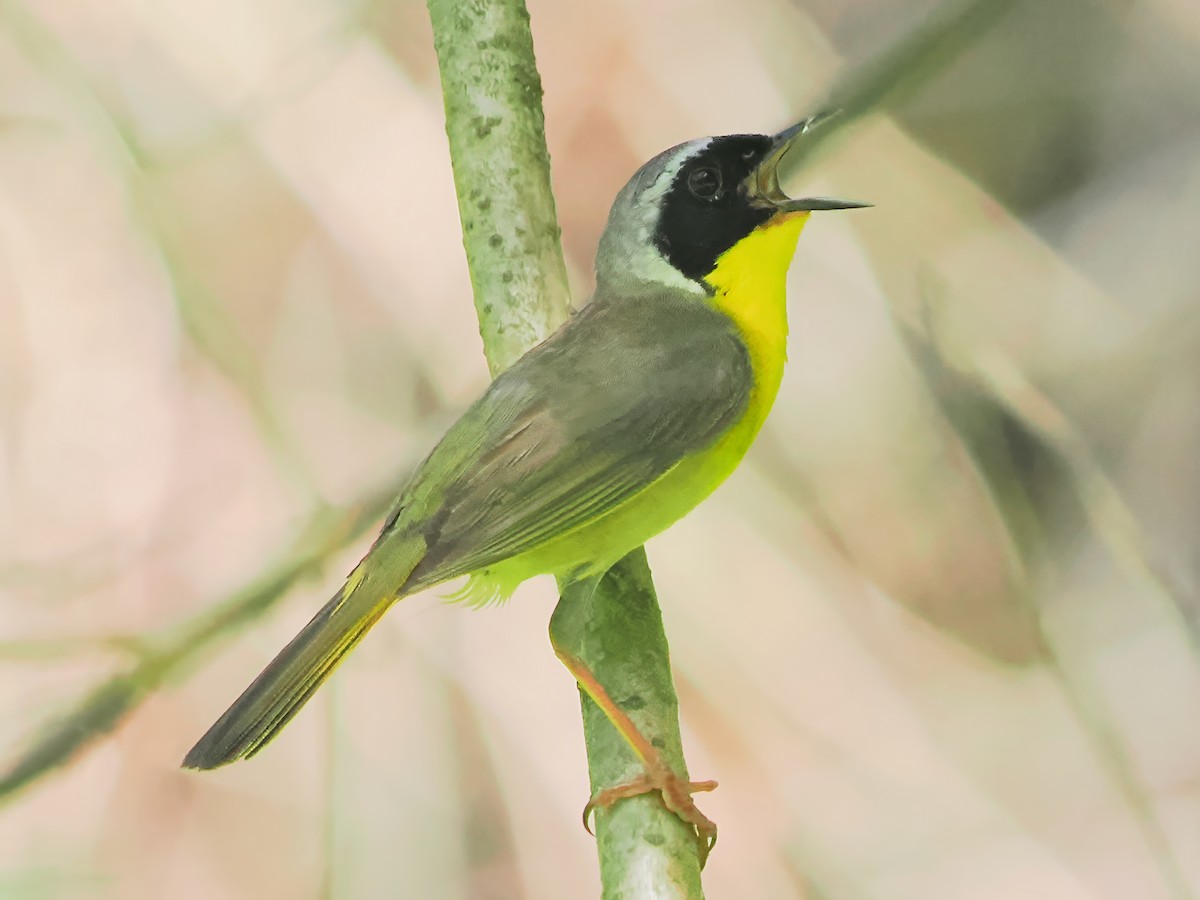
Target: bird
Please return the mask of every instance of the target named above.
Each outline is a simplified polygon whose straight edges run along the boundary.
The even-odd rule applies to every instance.
[[[278,734],[394,602],[463,575],[469,578],[455,597],[474,607],[504,601],[530,577],[549,573],[568,583],[599,579],[613,564],[688,513],[736,469],[767,417],[782,382],[787,344],[786,277],[802,229],[813,211],[859,208],[870,204],[821,197],[789,198],[780,187],[778,168],[786,153],[809,135],[817,116],[774,134],[734,134],[697,138],[667,149],[641,166],[615,198],[595,256],[595,291],[586,305],[499,375],[443,436],[402,489],[372,546],[335,594],[189,750],[182,766],[206,771],[254,755]],[[647,764],[646,777],[592,797],[587,809],[653,790],[711,846],[716,827],[691,804],[690,793],[715,787],[715,782],[686,783],[669,771],[581,660],[559,651],[560,659],[601,707]]]

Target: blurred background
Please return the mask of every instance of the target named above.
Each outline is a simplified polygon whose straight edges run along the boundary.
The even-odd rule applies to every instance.
[[[506,607],[470,613],[421,595],[396,607],[279,742],[251,762],[201,776],[176,768],[186,749],[333,590],[366,547],[361,536],[345,549],[347,509],[413,464],[487,381],[460,238],[428,19],[422,2],[17,0],[0,8],[0,747],[11,764],[42,734],[67,747],[99,722],[120,725],[11,799],[0,820],[0,896],[15,898],[575,898],[599,894],[593,841],[578,825],[588,788],[576,689],[547,645],[553,583],[528,583]],[[791,363],[774,416],[746,465],[705,506],[649,546],[676,668],[690,771],[722,783],[701,805],[722,830],[704,878],[710,897],[826,900],[1159,900],[1200,896],[1200,506],[1200,7],[1191,0],[1026,0],[918,91],[837,134],[791,188],[873,201],[873,211],[813,217],[790,272]],[[638,164],[665,147],[705,133],[776,130],[812,110],[835,82],[913,29],[935,6],[910,0],[601,0],[583,5],[530,0],[558,205],[577,304],[588,297],[592,255],[612,197]],[[266,616],[214,620],[220,602],[254,608],[252,587],[286,570],[298,583]]]

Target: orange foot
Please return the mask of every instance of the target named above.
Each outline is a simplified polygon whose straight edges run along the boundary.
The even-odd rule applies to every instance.
[[[592,812],[597,809],[607,809],[619,800],[658,791],[665,807],[693,829],[697,841],[700,866],[702,869],[717,839],[717,826],[697,808],[691,797],[692,793],[713,791],[717,786],[717,781],[688,782],[680,778],[658,759],[647,765],[646,773],[631,781],[610,787],[600,791],[589,800],[583,811],[584,827],[592,834],[589,822]]]

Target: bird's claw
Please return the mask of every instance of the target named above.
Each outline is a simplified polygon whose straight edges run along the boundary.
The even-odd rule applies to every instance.
[[[595,810],[608,808],[620,800],[658,791],[665,807],[692,829],[697,842],[701,869],[717,840],[717,826],[696,807],[691,795],[695,793],[713,791],[717,786],[717,782],[712,780],[697,782],[685,781],[665,766],[659,765],[650,768],[640,776],[628,782],[603,789],[595,794],[583,808],[583,825],[591,835],[590,819]]]

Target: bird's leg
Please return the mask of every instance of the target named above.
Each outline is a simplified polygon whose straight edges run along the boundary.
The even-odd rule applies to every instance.
[[[584,827],[591,833],[589,822],[592,813],[597,809],[607,809],[620,800],[658,791],[664,805],[694,831],[698,844],[701,867],[716,841],[718,827],[696,807],[691,795],[697,792],[713,791],[717,786],[717,781],[692,782],[679,777],[663,759],[658,751],[621,707],[616,703],[584,660],[564,647],[556,634],[552,618],[550,637],[556,655],[576,680],[581,688],[600,709],[643,764],[644,773],[631,781],[601,789],[587,803],[583,812]]]
[[[602,711],[643,763],[645,771],[641,776],[625,783],[606,788],[596,793],[585,806],[583,814],[584,825],[590,833],[589,819],[594,810],[607,808],[619,800],[659,790],[665,807],[694,828],[701,847],[701,865],[716,841],[717,826],[697,808],[691,797],[692,793],[712,791],[718,786],[715,780],[696,782],[686,781],[673,772],[625,712],[615,703],[584,662],[555,645],[556,655],[576,679],[582,689]]]

